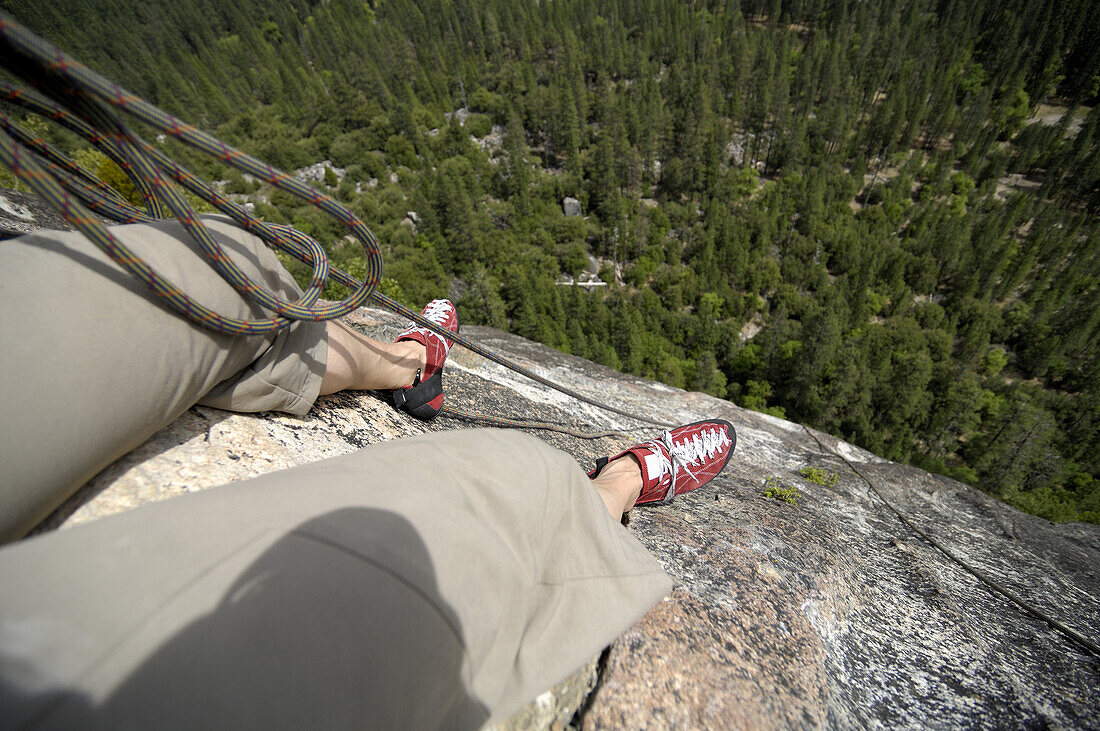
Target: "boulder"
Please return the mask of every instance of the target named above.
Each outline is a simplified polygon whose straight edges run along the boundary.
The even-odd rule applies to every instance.
[[[338,180],[342,180],[346,173],[346,169],[337,167],[330,160],[326,160],[306,167],[295,170],[294,175],[297,179],[306,182],[324,182],[327,169],[331,169],[336,176]]]
[[[565,197],[562,202],[563,212],[565,216],[571,217],[582,216],[582,207],[580,202],[578,199],[570,197]]]
[[[465,107],[460,107],[453,112],[447,112],[443,114],[448,123],[454,116],[460,125],[464,125],[469,115],[469,110]]]

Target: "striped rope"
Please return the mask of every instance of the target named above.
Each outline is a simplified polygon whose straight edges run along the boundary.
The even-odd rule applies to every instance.
[[[0,13],[0,53],[6,66],[36,85],[43,94],[68,107],[91,128],[99,129],[132,168],[135,182],[146,181],[157,206],[168,208],[198,244],[201,252],[229,284],[249,299],[277,313],[280,317],[251,321],[223,317],[193,301],[130,254],[102,225],[96,226],[87,211],[69,196],[61,194],[59,186],[41,185],[41,168],[28,156],[10,152],[14,140],[5,141],[5,158],[17,163],[11,170],[36,192],[60,210],[63,216],[127,271],[136,276],[171,307],[204,327],[232,334],[257,334],[285,328],[291,319],[323,320],[343,316],[367,302],[381,273],[381,256],[375,237],[360,219],[328,196],[178,120],[95,73],[35,35],[7,15]],[[344,224],[363,246],[367,261],[367,277],[345,301],[313,307],[328,276],[329,264],[319,244],[312,243],[316,272],[299,303],[286,303],[248,278],[220,247],[175,187],[169,184],[136,138],[113,112],[112,107],[156,129],[315,206]],[[149,214],[161,218],[153,205]]]
[[[68,111],[30,90],[0,78],[0,99],[27,109],[70,130],[86,140],[103,153],[123,171],[140,192],[145,181],[137,179],[134,172],[115,146],[96,129]]]
[[[120,266],[147,286],[166,306],[204,328],[228,334],[261,334],[284,328],[294,320],[327,320],[345,315],[371,300],[514,372],[575,399],[631,419],[665,427],[674,424],[624,411],[550,380],[458,334],[445,329],[376,290],[382,263],[378,242],[366,224],[331,197],[181,121],[100,76],[0,11],[0,62],[37,88],[40,93],[0,80],[0,99],[20,106],[64,126],[89,141],[123,169],[142,195],[148,212],[141,212],[52,148],[4,116],[0,122],[0,161]],[[320,243],[291,227],[263,222],[130,130],[117,114],[120,112],[306,202],[339,221],[361,243],[366,259],[366,276],[362,282],[331,265]],[[118,241],[92,212],[122,223],[147,222],[172,213],[195,240],[203,256],[227,282],[248,299],[276,313],[267,319],[244,320],[222,316],[192,299]],[[180,192],[177,185],[206,201],[249,232],[314,269],[309,283],[298,302],[286,302],[252,280],[227,256]],[[318,303],[321,290],[329,278],[351,290],[352,294],[337,303]],[[482,422],[511,420],[483,416]]]
[[[19,125],[12,122],[7,115],[0,111],[0,126],[20,143],[37,153],[39,157],[52,162],[51,173],[58,177],[53,168],[60,168],[70,174],[80,178],[83,183],[92,186],[97,192],[119,204],[129,204],[119,193],[95,176],[85,170],[51,145],[45,142],[42,138],[31,135]]]

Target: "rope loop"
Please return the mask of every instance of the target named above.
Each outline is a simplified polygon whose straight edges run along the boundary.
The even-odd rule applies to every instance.
[[[59,209],[63,217],[171,308],[207,329],[230,334],[259,334],[287,327],[291,320],[325,320],[343,316],[369,301],[380,277],[382,261],[377,240],[364,222],[329,196],[171,116],[96,74],[0,11],[0,55],[7,66],[51,99],[45,99],[9,83],[0,84],[0,97],[67,126],[98,146],[127,173],[146,200],[146,217],[87,179],[74,164],[61,160],[6,118],[0,124],[0,159],[36,193]],[[365,281],[340,282],[352,288],[352,294],[341,302],[316,304],[332,271],[323,247],[309,236],[271,227],[202,182],[126,127],[116,110],[315,206],[343,224],[362,245],[367,263]],[[195,241],[204,257],[230,285],[244,296],[274,313],[270,319],[244,320],[222,316],[200,304],[156,272],[120,242],[84,205],[96,212],[124,222],[148,221],[172,213]],[[224,252],[170,178],[231,217],[238,225],[314,267],[311,279],[298,302],[286,302],[249,278]],[[59,178],[78,192],[71,194],[58,183]]]

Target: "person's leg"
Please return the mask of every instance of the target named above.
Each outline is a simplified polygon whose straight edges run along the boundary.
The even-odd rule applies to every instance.
[[[672,588],[659,565],[617,521],[572,458],[525,434],[500,430],[465,430],[386,442],[345,456],[151,505],[75,528],[29,539],[0,550],[0,715],[18,727],[31,718],[53,727],[352,727],[467,728],[503,718],[591,658]]]
[[[21,536],[103,467],[135,447],[201,399],[209,405],[244,411],[280,410],[304,415],[319,393],[326,357],[325,323],[299,322],[272,335],[245,337],[220,335],[196,326],[158,304],[141,283],[123,271],[77,232],[43,232],[3,242],[0,248],[0,336],[4,349],[0,380],[0,466],[0,542]],[[155,269],[205,305],[229,317],[256,318],[269,315],[240,296],[207,265],[177,222],[115,227],[112,231]],[[287,300],[296,299],[301,292],[271,250],[258,239],[212,217],[206,219],[216,238],[251,278]]]
[[[328,353],[323,379],[320,388],[320,396],[346,390],[392,390],[413,384],[417,374],[425,367],[426,347],[417,341],[404,341],[393,343],[384,343],[369,337],[338,321],[329,321],[327,325]]]
[[[397,343],[381,343],[339,322],[297,322],[274,334],[247,337],[219,335],[197,326],[162,307],[143,287],[77,232],[44,232],[5,242],[0,251],[0,337],[6,346],[5,368],[0,370],[0,461],[8,471],[0,487],[0,542],[20,536],[104,466],[128,452],[195,403],[240,412],[276,410],[303,416],[318,396],[348,389],[400,390],[418,384],[418,374],[436,377],[408,394],[437,389],[449,343],[422,328],[410,328]],[[192,241],[175,221],[112,228],[115,235],[185,292],[221,314],[241,318],[264,318],[270,314],[242,298],[202,259]],[[217,217],[206,217],[207,225],[232,258],[255,281],[289,302],[299,298],[302,292],[265,243]],[[432,418],[439,406],[405,409],[419,418]],[[429,304],[427,315],[447,327],[457,327],[457,319],[441,321]]]

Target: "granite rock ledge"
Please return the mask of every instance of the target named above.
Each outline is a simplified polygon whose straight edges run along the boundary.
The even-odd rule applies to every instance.
[[[723,476],[667,507],[634,509],[628,525],[676,580],[675,591],[614,642],[598,665],[595,659],[502,726],[509,728],[828,727],[1100,727],[1100,660],[991,592],[900,523],[838,455],[853,463],[919,525],[1039,608],[1094,640],[1100,627],[1100,525],[1056,524],[1021,513],[961,483],[883,460],[825,434],[816,434],[825,451],[802,426],[736,407],[728,402],[625,375],[496,330],[471,326],[462,333],[577,390],[677,423],[720,416],[738,430],[737,452]],[[397,413],[373,393],[363,392],[322,398],[308,416],[238,415],[198,406],[96,477],[44,524],[42,530],[66,527],[149,502],[348,452],[369,444],[427,431],[466,428],[464,423],[440,418],[428,426]],[[460,408],[621,429],[647,436],[627,420],[546,390],[470,352],[455,348],[448,373],[448,396]],[[550,432],[535,433],[585,463],[629,445],[629,439],[585,441]],[[403,324],[388,312],[364,308],[347,318],[353,326],[381,338],[393,338]],[[771,476],[798,488],[803,498],[794,506],[763,496],[763,482]],[[807,482],[797,472],[810,465],[840,476],[830,488]]]

